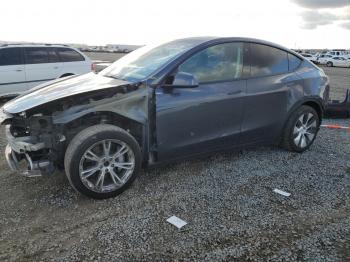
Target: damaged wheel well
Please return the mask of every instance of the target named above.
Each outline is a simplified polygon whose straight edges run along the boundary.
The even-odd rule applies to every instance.
[[[117,126],[125,130],[131,134],[136,140],[139,144],[141,149],[143,145],[143,126],[142,124],[113,112],[107,112],[101,111],[103,112],[96,112],[87,114],[70,122],[66,124],[64,130],[66,130],[67,141],[68,143],[78,133],[87,127],[99,124],[109,124]]]
[[[307,101],[309,102],[306,102],[302,105],[306,105],[312,107],[317,113],[319,117],[319,119],[322,119],[323,113],[323,111],[320,105],[316,102],[312,101]]]

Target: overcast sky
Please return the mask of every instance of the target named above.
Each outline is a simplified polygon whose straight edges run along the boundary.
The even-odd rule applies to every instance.
[[[0,28],[0,40],[63,43],[85,43],[93,45],[102,45],[111,43],[120,44],[146,44],[151,42],[183,37],[204,35],[225,36],[245,36],[263,39],[279,43],[290,48],[350,48],[350,0],[205,0],[170,0],[98,0],[94,1],[82,0],[14,0],[1,2]]]

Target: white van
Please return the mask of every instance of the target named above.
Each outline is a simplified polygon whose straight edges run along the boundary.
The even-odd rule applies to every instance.
[[[92,71],[92,62],[88,57],[76,49],[65,45],[37,45],[9,44],[9,45],[0,45],[0,97],[9,97],[18,95],[35,86],[47,81],[66,76],[80,74],[84,74]]]

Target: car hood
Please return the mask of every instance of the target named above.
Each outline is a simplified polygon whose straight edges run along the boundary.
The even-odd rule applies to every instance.
[[[38,86],[30,90],[26,93],[10,101],[3,106],[3,108],[7,113],[14,114],[19,113],[55,100],[83,93],[130,84],[129,82],[100,75],[93,73],[89,73],[80,76],[76,76],[55,80]]]

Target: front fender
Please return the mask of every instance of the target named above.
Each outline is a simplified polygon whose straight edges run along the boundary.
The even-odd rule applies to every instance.
[[[148,117],[148,92],[147,88],[139,88],[139,89],[129,93],[125,94],[119,93],[112,97],[106,98],[100,100],[94,101],[90,101],[89,103],[80,105],[75,105],[64,111],[58,112],[53,115],[53,124],[66,124],[77,119],[89,114],[93,113],[104,112],[112,112],[130,119],[142,124],[146,124]]]

